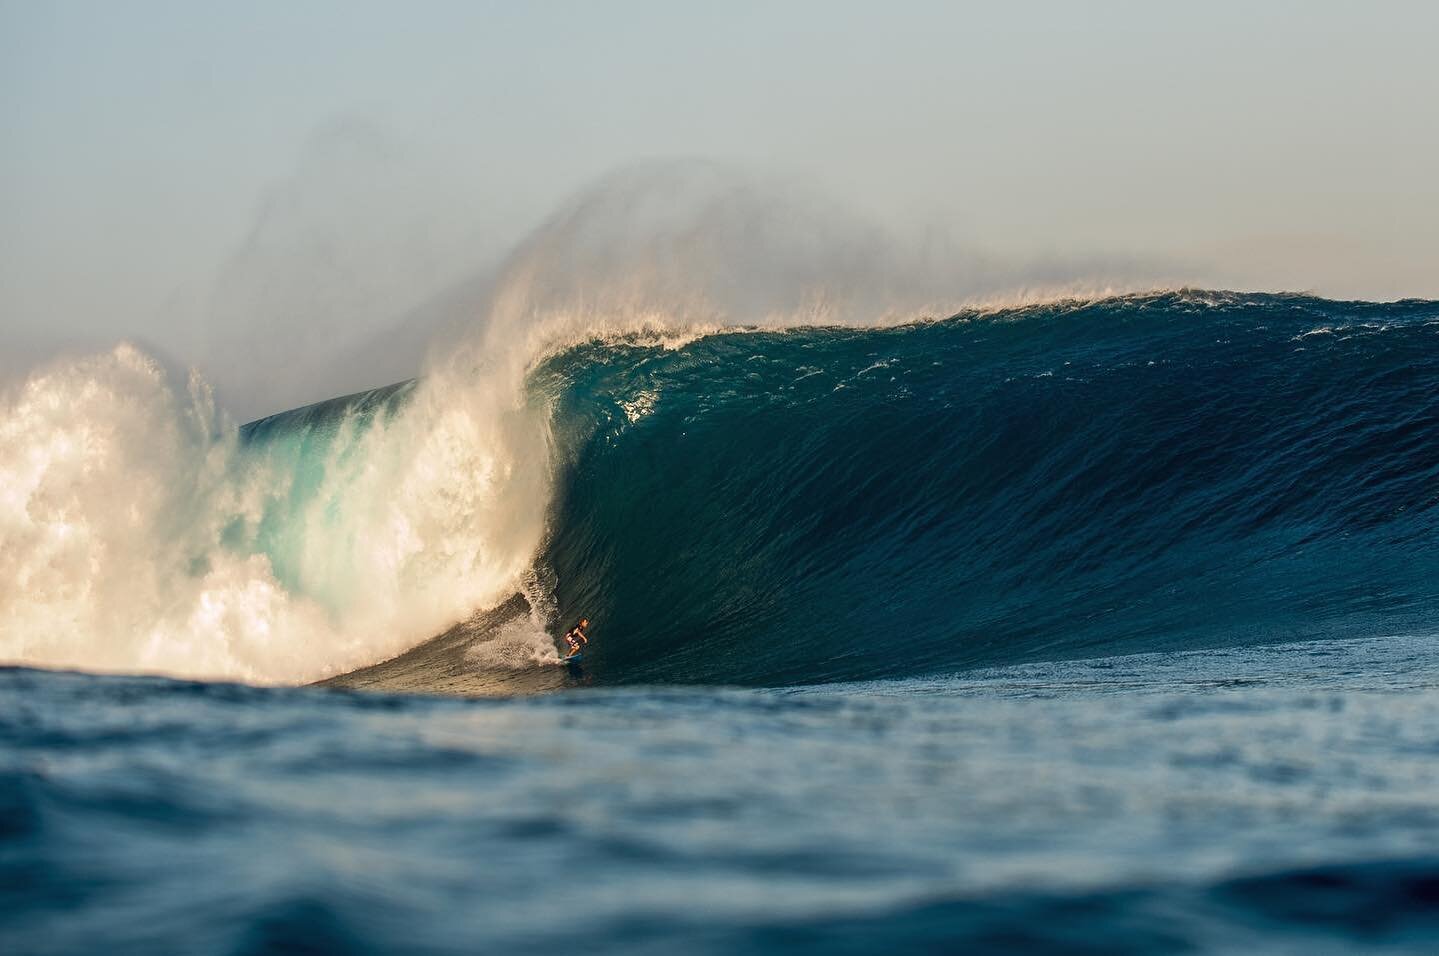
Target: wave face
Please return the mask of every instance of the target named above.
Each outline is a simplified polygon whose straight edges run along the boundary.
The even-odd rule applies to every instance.
[[[595,621],[589,667],[598,681],[778,684],[904,676],[1007,662],[1412,631],[1439,622],[1439,303],[1339,303],[1304,297],[1187,292],[1038,307],[879,330],[814,329],[710,336],[675,350],[593,343],[552,358],[531,383],[554,400],[561,476],[544,557],[564,619],[586,614]]]

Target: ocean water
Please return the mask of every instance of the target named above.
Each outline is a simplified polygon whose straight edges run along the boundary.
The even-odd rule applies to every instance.
[[[0,935],[13,953],[298,952],[927,952],[1049,949],[1079,952],[1431,952],[1439,935],[1439,674],[1429,638],[1336,641],[1005,667],[953,676],[783,688],[626,687],[482,700],[11,671],[0,674],[0,737],[4,740]]]
[[[7,468],[0,619],[0,777],[0,947],[7,952],[1003,952],[1434,952],[1439,932],[1439,302],[1343,303],[1304,297],[1190,291],[988,311],[894,327],[587,334],[532,355],[515,377],[481,361],[233,428],[129,349],[38,378],[7,405],[0,464]],[[553,636],[580,614],[594,621],[583,666],[559,666]]]

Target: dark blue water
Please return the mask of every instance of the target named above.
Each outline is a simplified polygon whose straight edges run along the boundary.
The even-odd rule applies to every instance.
[[[1439,931],[1439,303],[1339,303],[1295,296],[1181,293],[1033,308],[884,330],[817,329],[710,336],[675,350],[612,342],[570,349],[533,372],[532,401],[552,407],[557,489],[535,575],[556,627],[583,613],[595,621],[584,667],[485,668],[471,652],[527,611],[522,597],[331,687],[275,689],[12,669],[0,671],[0,950],[7,952],[1003,952],[1434,952]],[[388,413],[412,393],[401,386],[274,417],[247,427],[246,442],[322,439],[328,423]],[[281,511],[259,537],[285,538]]]
[[[1439,677],[1432,639],[1392,638],[1023,665],[949,677],[796,688],[628,687],[496,700],[407,697],[318,689],[279,690],[15,670],[0,672],[0,939],[8,953],[533,952],[984,952],[1036,948],[1075,952],[1432,951],[1439,934]]]

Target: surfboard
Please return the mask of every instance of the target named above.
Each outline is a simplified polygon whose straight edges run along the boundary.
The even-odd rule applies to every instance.
[[[576,664],[581,661],[583,657],[583,653],[578,653],[568,657],[561,658],[558,662],[560,664]]]

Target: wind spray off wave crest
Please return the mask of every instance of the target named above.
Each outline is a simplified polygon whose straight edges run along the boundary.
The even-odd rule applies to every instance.
[[[1153,263],[1088,259],[1006,262],[931,229],[919,242],[897,235],[796,182],[754,175],[716,163],[668,161],[638,166],[607,176],[563,205],[519,246],[504,267],[482,328],[467,324],[455,335],[440,338],[431,352],[431,366],[455,366],[457,353],[478,352],[487,362],[503,356],[521,376],[554,352],[588,341],[642,338],[670,346],[716,330],[824,325],[864,326],[891,325],[922,317],[945,317],[975,304],[1008,305],[1066,297],[1089,297],[1172,285],[1173,268]]]

